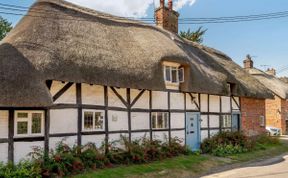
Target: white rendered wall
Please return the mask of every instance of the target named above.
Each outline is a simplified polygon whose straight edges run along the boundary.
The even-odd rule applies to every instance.
[[[136,140],[141,139],[145,137],[146,139],[150,139],[150,132],[141,132],[137,133],[132,133],[131,136],[131,140]]]
[[[167,92],[153,91],[152,94],[152,108],[155,109],[168,109],[168,94]]]
[[[210,122],[210,129],[211,127],[214,128],[219,128],[220,126],[220,122],[219,124],[220,120],[219,122],[220,117],[217,115],[211,115],[209,116],[210,118],[209,122],[210,120],[209,124]]]
[[[233,110],[239,110],[240,108],[237,105],[238,104],[240,106],[240,101],[239,101],[239,97],[234,97],[235,101],[232,99],[232,108]],[[236,103],[235,102],[236,101]],[[236,103],[238,103],[236,104]]]
[[[208,128],[208,116],[206,115],[201,115],[201,128]]]
[[[204,94],[202,94],[200,95],[201,103],[200,101],[201,105],[201,112],[208,112],[208,95]]]
[[[149,113],[147,112],[148,113],[142,112],[132,112],[131,115],[131,129],[134,130],[148,129],[150,128],[149,121],[150,120],[149,117]]]
[[[68,90],[55,101],[55,103],[60,103],[71,104],[75,104],[76,102],[76,86],[74,83]],[[63,83],[58,81],[53,81],[52,84],[50,91],[52,96],[53,96],[63,88],[68,82]]]
[[[50,110],[50,134],[61,133],[76,133],[77,131],[77,123],[78,113],[77,109],[62,109],[56,110],[58,109],[54,109]]]
[[[208,138],[208,130],[201,130],[201,141],[202,141],[207,138]]]
[[[49,140],[49,149],[51,149],[55,150],[55,149],[60,142],[64,142],[62,143],[66,144],[71,147],[75,146],[77,143],[77,136],[70,136],[68,137],[50,137]]]
[[[171,92],[170,95],[170,109],[179,109],[184,110],[185,108],[184,103],[185,105],[184,100],[184,94],[182,93],[175,93]]]
[[[104,105],[104,88],[103,86],[95,85],[82,84],[82,104],[93,105]]]
[[[171,131],[171,136],[172,138],[176,138],[176,137],[181,140],[183,145],[185,144],[185,130],[181,130],[183,131]]]
[[[169,133],[164,131],[163,132],[161,131],[156,131],[158,132],[155,131],[153,132],[152,133],[152,138],[158,140],[163,141],[161,142],[166,142],[168,138],[169,141]]]
[[[222,112],[226,113],[231,112],[230,97],[221,96],[223,97],[221,97],[222,107]]]
[[[142,95],[133,106],[132,108],[138,108],[145,109],[149,109],[149,91],[145,91]],[[131,96],[131,102],[134,101],[134,100],[138,95],[141,91],[141,90],[130,89],[132,90],[130,92]]]
[[[210,95],[209,98],[209,112],[220,112],[220,98],[221,97],[217,96]]]
[[[91,143],[95,144],[97,148],[101,147],[102,145],[105,141],[105,136],[104,134],[102,135],[86,135],[82,136],[82,145],[87,145],[85,144]]]
[[[0,138],[8,138],[8,121],[9,123],[8,115],[9,115],[8,111],[0,111]]]
[[[195,101],[198,105],[199,107],[199,99],[198,94],[192,94],[193,98],[194,96],[194,101],[192,101],[192,99],[190,95],[186,93],[186,109],[189,110],[198,110],[198,108],[195,104]]]
[[[171,113],[171,128],[185,128],[185,113]]]
[[[32,158],[27,155],[30,154],[32,152],[34,147],[39,147],[43,149],[44,147],[44,142],[42,141],[39,141],[35,142],[14,142],[14,162],[17,163],[21,161],[23,159],[30,159]]]
[[[108,139],[108,140],[111,145],[112,142],[114,146],[124,149],[123,143],[121,143],[121,136],[128,138],[129,135],[127,134],[123,134],[123,133],[121,134],[109,134]]]
[[[118,97],[113,91],[110,87],[108,90],[108,106],[117,107],[119,107],[126,108],[126,107]],[[122,88],[119,89],[115,88],[114,88],[125,101],[127,101],[127,94],[126,89]]]
[[[3,163],[7,163],[8,161],[8,143],[1,143],[0,146],[0,164],[2,162]]]
[[[218,132],[219,134],[219,130],[210,130],[210,135],[211,137],[217,134]]]
[[[109,110],[108,113],[108,123],[109,131],[115,131],[128,130],[128,113],[125,111],[115,111]]]

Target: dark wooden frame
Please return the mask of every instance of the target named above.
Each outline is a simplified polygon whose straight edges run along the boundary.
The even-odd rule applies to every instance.
[[[131,94],[131,89],[127,88],[126,91],[127,98],[124,99],[117,91],[114,87],[110,87],[104,86],[104,105],[87,105],[82,103],[82,86],[80,83],[76,83],[76,104],[55,104],[49,108],[41,107],[36,108],[30,107],[17,107],[13,108],[5,107],[1,107],[0,110],[8,110],[9,114],[9,128],[8,139],[0,139],[0,143],[8,143],[8,160],[12,162],[14,161],[14,142],[23,142],[44,141],[44,149],[48,154],[49,148],[49,139],[55,137],[77,136],[77,144],[82,145],[82,136],[89,135],[105,135],[105,144],[108,145],[109,138],[109,134],[128,133],[129,135],[129,140],[131,141],[131,133],[149,132],[151,140],[153,137],[153,132],[168,132],[170,141],[172,131],[184,131],[185,141],[186,144],[186,112],[200,112],[201,115],[207,115],[208,128],[201,128],[201,130],[208,130],[208,137],[210,137],[210,130],[216,130],[229,129],[227,128],[221,128],[221,122],[219,128],[210,127],[210,115],[218,115],[220,116],[230,114],[232,115],[233,108],[232,107],[233,100],[241,110],[240,104],[238,104],[233,96],[230,97],[230,102],[231,112],[227,113],[222,113],[222,100],[221,95],[219,104],[220,108],[220,113],[210,112],[210,95],[207,93],[207,112],[203,112],[201,108],[201,94],[198,94],[198,104],[195,100],[194,103],[199,110],[187,109],[187,93],[190,97],[194,97],[191,93],[179,92],[167,90],[168,109],[153,109],[152,102],[153,98],[151,90],[141,90],[136,97],[132,101]],[[44,110],[45,112],[44,136],[34,137],[14,138],[14,110]],[[67,133],[51,134],[49,133],[50,127],[50,109],[67,109],[75,108],[78,112],[77,123],[77,133]],[[88,132],[82,131],[82,109],[97,109],[105,111],[105,131],[100,131]],[[109,131],[108,110],[119,111],[126,111],[128,114],[128,130]],[[131,125],[131,112],[144,112],[149,113],[149,129],[132,130]],[[152,129],[152,112],[168,112],[169,116],[169,128],[165,129]],[[184,109],[171,109],[171,92],[184,93]],[[185,127],[173,129],[171,125],[171,113],[184,113],[185,117]],[[125,106],[126,107],[112,107],[108,105],[108,91],[109,87]],[[146,91],[149,92],[149,109],[133,108],[136,103],[143,95]],[[74,83],[69,82],[53,96],[53,100],[55,101],[65,93]],[[48,82],[47,86],[51,88],[52,82]],[[223,119],[219,118],[220,122]]]

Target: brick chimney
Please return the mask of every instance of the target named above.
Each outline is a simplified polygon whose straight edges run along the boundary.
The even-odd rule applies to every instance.
[[[179,13],[173,10],[173,0],[168,0],[168,7],[165,6],[165,0],[160,0],[160,7],[155,10],[155,16],[156,24],[157,26],[167,30],[174,33],[178,33],[178,21]]]
[[[266,72],[267,74],[271,75],[276,76],[276,70],[273,68],[270,69],[269,67]]]
[[[243,61],[244,67],[244,69],[252,69],[253,67],[253,61],[250,55],[247,55],[245,60]]]

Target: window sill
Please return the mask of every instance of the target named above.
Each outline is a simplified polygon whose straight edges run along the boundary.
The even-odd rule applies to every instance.
[[[85,132],[83,133],[88,132],[101,132],[106,131],[104,129],[102,130],[82,130],[82,132]]]
[[[40,137],[44,137],[44,134],[40,133],[42,134],[25,135],[24,134],[22,135],[14,135],[14,138],[17,138],[15,139],[20,138],[27,138]]]

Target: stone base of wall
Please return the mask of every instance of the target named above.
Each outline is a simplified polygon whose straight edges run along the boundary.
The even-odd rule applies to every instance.
[[[265,100],[263,99],[255,99],[245,98],[241,98],[241,123],[241,129],[245,134],[249,136],[253,136],[262,134],[266,132],[266,130],[265,126],[261,126],[261,116],[265,116]]]

